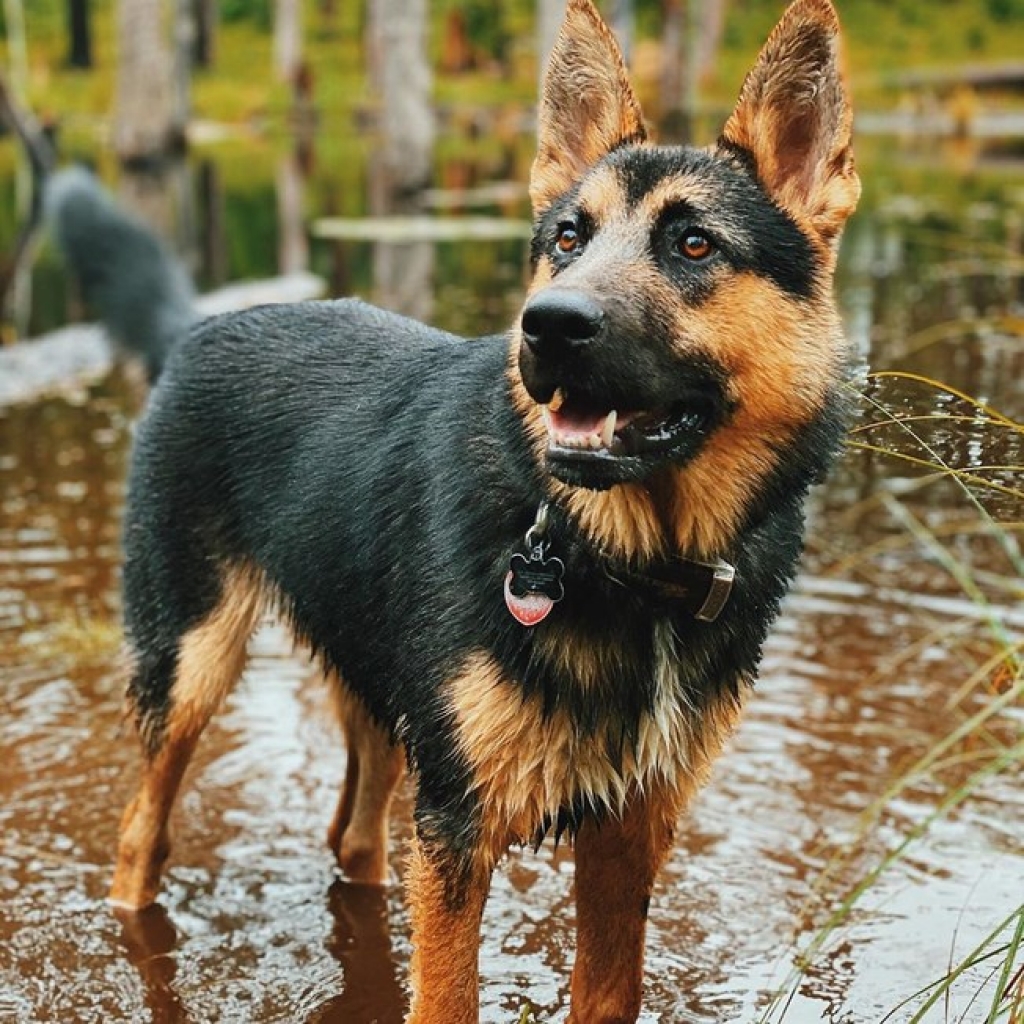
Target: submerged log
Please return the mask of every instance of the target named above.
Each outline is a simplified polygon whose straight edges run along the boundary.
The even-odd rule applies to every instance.
[[[118,354],[101,326],[94,324],[70,325],[41,337],[0,348],[0,407],[29,402],[63,391],[76,390],[110,373]],[[206,294],[198,299],[196,305],[204,317],[267,303],[296,302],[323,296],[326,282],[315,275],[304,273],[271,279],[237,283]]]

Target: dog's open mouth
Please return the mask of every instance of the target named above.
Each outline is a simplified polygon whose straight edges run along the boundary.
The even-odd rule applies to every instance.
[[[664,461],[682,461],[696,453],[708,433],[714,418],[713,405],[692,399],[654,410],[612,408],[584,394],[558,388],[549,404],[540,406],[548,435],[547,460],[554,475],[570,483],[592,487],[607,487],[626,480],[640,478]]]
[[[679,440],[704,426],[708,418],[706,413],[690,405],[682,405],[662,411],[648,411],[604,409],[588,398],[567,394],[559,388],[549,404],[542,407],[542,414],[549,437],[549,449],[575,453],[596,452],[611,456],[639,456],[659,453],[674,446]]]

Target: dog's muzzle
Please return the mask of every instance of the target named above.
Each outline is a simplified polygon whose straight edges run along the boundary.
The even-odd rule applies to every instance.
[[[726,411],[721,377],[699,362],[680,356],[646,332],[637,333],[635,324],[620,324],[596,298],[584,290],[553,286],[535,293],[524,307],[521,319],[520,374],[529,396],[539,404],[548,436],[546,463],[550,472],[565,483],[591,488],[603,488],[642,478],[668,462],[681,464],[694,456]]]

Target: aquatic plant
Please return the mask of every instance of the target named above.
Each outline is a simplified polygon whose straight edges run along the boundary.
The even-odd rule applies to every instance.
[[[1024,465],[1017,462],[985,464],[976,450],[972,464],[962,465],[923,428],[948,427],[955,437],[966,425],[992,438],[1010,433],[1012,444],[994,443],[987,448],[1020,452],[1024,425],[954,388],[922,375],[890,371],[871,375],[862,394],[866,415],[850,436],[850,449],[897,460],[924,471],[897,495],[883,489],[867,499],[883,509],[902,531],[833,564],[832,571],[838,575],[866,565],[879,556],[907,546],[945,571],[976,610],[974,628],[959,632],[939,628],[884,661],[877,672],[892,675],[928,648],[943,645],[949,657],[970,642],[973,668],[941,709],[941,720],[954,723],[946,732],[931,741],[862,814],[856,838],[832,856],[815,884],[813,896],[830,906],[824,920],[808,938],[791,946],[792,965],[758,1020],[760,1024],[782,1024],[807,975],[839,937],[854,910],[885,873],[906,856],[936,822],[981,796],[992,778],[1019,773],[1024,764],[1024,641],[1006,616],[1024,597],[1024,561],[1019,540],[1024,530]],[[892,1007],[880,1023],[920,1024],[940,1004],[948,1021],[953,988],[977,985],[963,1014],[984,1012],[985,1024],[1024,1022],[1024,904],[1008,908],[966,955],[950,960],[944,971]],[[865,866],[857,861],[865,837],[880,826],[896,799],[924,782],[942,789],[928,816],[911,824],[875,863]],[[936,484],[956,487],[971,517],[934,530],[913,511],[907,495]],[[928,389],[942,401],[929,403],[930,411],[917,414],[874,397],[879,387],[891,382]],[[962,546],[971,537],[980,538],[1000,554],[1006,571],[976,568]]]

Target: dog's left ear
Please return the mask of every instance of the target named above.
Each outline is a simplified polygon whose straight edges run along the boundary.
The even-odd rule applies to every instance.
[[[621,144],[645,141],[646,135],[640,106],[629,84],[624,58],[612,34],[590,0],[568,0],[565,17],[547,64],[542,87],[538,121],[538,150],[531,173],[530,194],[535,215],[542,212],[592,165]]]
[[[855,208],[861,191],[851,146],[852,114],[841,73],[839,45],[840,25],[831,0],[798,0],[791,4],[772,33],[744,83],[736,108],[726,124],[719,144],[744,150],[752,157],[761,182],[776,202],[801,222],[809,226],[827,245],[835,246],[847,218]]]

